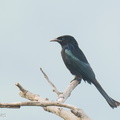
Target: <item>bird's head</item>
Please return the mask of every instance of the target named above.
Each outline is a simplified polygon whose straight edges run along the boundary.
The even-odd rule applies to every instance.
[[[77,42],[74,37],[73,37],[69,35],[63,35],[65,36],[61,36],[56,38],[50,41],[53,42],[57,42],[63,47],[69,45],[73,45],[71,46],[77,47],[78,46]]]

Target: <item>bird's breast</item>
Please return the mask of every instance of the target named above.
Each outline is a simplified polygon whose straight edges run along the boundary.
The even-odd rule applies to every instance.
[[[63,60],[65,64],[70,64],[70,59],[66,53],[65,51],[68,49],[62,49],[61,53]]]

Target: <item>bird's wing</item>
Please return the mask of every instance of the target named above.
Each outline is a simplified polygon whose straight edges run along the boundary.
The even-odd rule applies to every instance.
[[[75,67],[76,70],[87,80],[93,80],[95,77],[95,75],[89,63],[87,62],[86,64],[86,61],[84,62],[79,58],[76,57],[71,51],[72,50],[66,49],[65,52],[67,56],[69,59],[71,66]]]
[[[73,49],[72,48],[71,53],[80,60],[86,63],[88,63],[87,59],[84,54],[80,48],[75,48],[77,49]]]

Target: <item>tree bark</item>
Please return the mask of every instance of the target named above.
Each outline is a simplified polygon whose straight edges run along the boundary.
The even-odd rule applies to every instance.
[[[68,86],[65,91],[61,93],[61,92],[58,91],[56,86],[50,81],[48,77],[42,69],[40,68],[41,71],[48,82],[52,87],[53,88],[53,92],[54,92],[58,95],[58,99],[55,101],[51,101],[46,98],[42,98],[42,97],[36,94],[34,94],[25,89],[18,83],[16,83],[16,85],[20,90],[19,96],[20,94],[20,96],[29,100],[31,101],[20,102],[8,103],[0,103],[0,108],[19,108],[25,106],[39,106],[43,107],[44,110],[55,114],[59,116],[65,120],[91,120],[84,112],[84,111],[72,105],[64,104],[64,103],[69,96],[70,98],[71,93],[80,82],[79,80],[75,80],[71,81],[71,82]],[[63,108],[68,108],[66,109]]]

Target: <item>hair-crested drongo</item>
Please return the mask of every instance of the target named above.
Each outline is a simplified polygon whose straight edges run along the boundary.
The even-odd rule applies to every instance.
[[[69,35],[63,35],[65,36],[61,36],[56,38],[50,41],[54,41],[57,42],[61,45],[62,49],[61,54],[64,62],[66,66],[73,75],[75,75],[76,80],[77,79],[81,78],[85,81],[86,81],[91,84],[91,83],[95,85],[95,86],[102,95],[106,100],[108,103],[112,108],[117,108],[115,107],[120,106],[120,102],[115,101],[115,100],[108,96],[108,95],[104,90],[97,80],[95,76],[94,72],[91,67],[89,63],[84,54],[79,47],[77,42],[74,37],[73,37]]]

